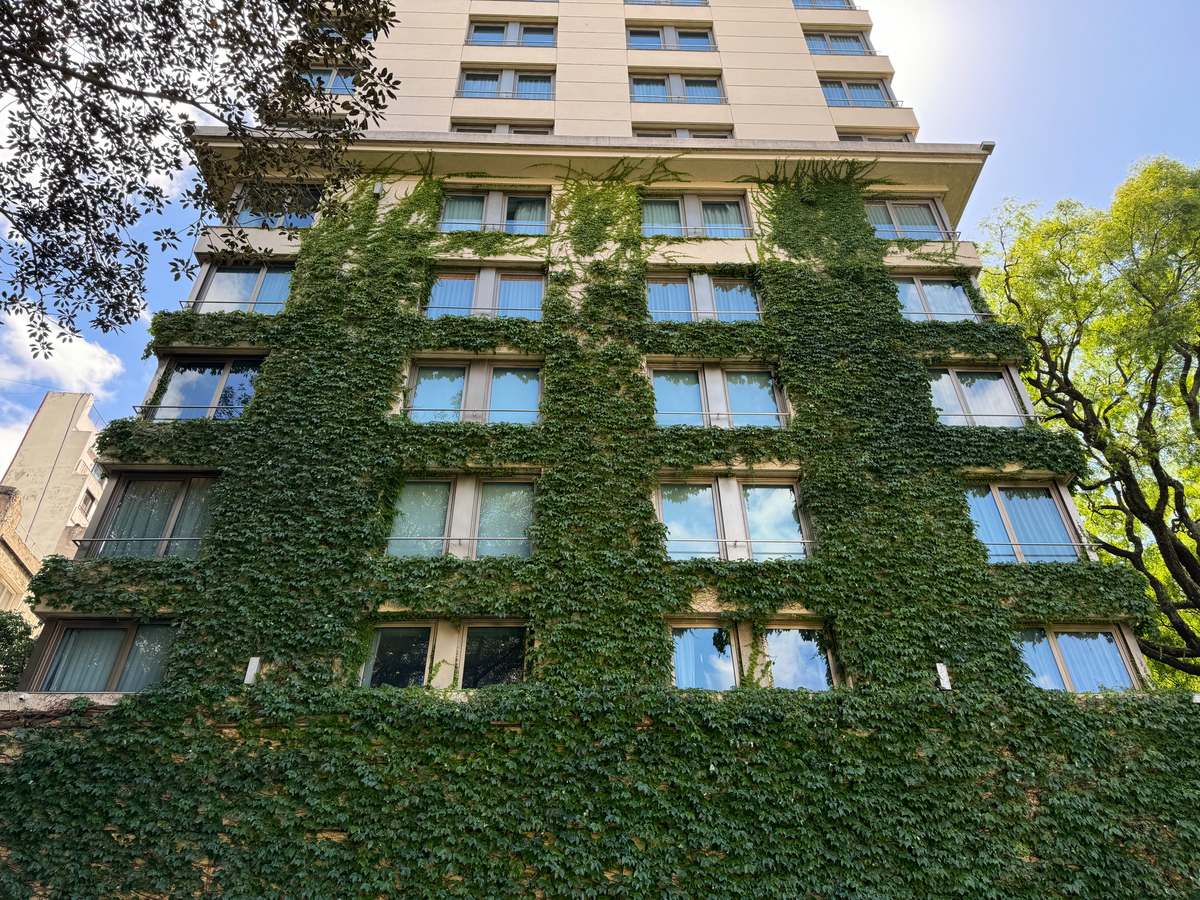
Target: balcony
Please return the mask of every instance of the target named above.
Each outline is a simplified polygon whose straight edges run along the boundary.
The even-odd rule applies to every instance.
[[[473,89],[460,89],[455,92],[455,97],[459,99],[501,99],[524,100],[553,101],[555,97],[554,90],[544,91],[521,90],[513,91],[485,91]]]

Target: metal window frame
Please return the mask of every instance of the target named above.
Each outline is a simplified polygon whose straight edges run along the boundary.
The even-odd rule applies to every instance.
[[[509,269],[497,268],[495,276],[490,305],[481,310],[482,315],[488,318],[500,318],[500,295],[503,280],[537,280],[541,286],[541,294],[537,311],[544,316],[544,307],[546,274],[540,270],[535,273],[529,270]],[[532,317],[526,317],[512,316],[512,318],[529,318],[533,321]],[[527,313],[531,310],[523,310]]]
[[[1058,633],[1102,632],[1112,634],[1130,680],[1132,690],[1143,690],[1153,684],[1152,677],[1140,654],[1132,651],[1137,646],[1136,640],[1128,626],[1122,623],[1063,624],[1019,623],[1016,628],[1041,628],[1045,634],[1065,689],[1069,693],[1082,693],[1076,688],[1058,643]]]
[[[706,53],[716,51],[717,47],[714,30],[710,23],[699,22],[695,23],[655,24],[642,24],[626,22],[626,30],[627,50],[656,52],[662,50]],[[708,35],[709,46],[705,48],[683,47],[679,37],[680,32],[698,33],[703,32]],[[634,47],[632,32],[657,32],[659,37],[659,47]]]
[[[469,197],[481,197],[484,201],[477,231],[482,232],[486,230],[486,223],[489,192],[485,191],[464,191],[446,192],[436,229],[440,233],[453,233],[459,231],[476,231],[476,229],[467,227],[456,227],[447,232],[445,227],[447,223],[446,216],[446,206],[451,199]],[[468,220],[460,220],[464,223]]]
[[[438,281],[447,277],[454,280],[468,280],[472,281],[471,300],[471,306],[467,308],[465,315],[471,315],[475,308],[475,295],[480,277],[480,271],[476,269],[467,269],[455,270],[447,269],[445,270],[436,270],[433,284],[431,284],[429,297],[422,303],[421,310],[422,317],[429,318],[429,311],[432,306],[433,291]],[[451,316],[455,313],[447,313]]]
[[[459,483],[457,476],[449,475],[442,477],[431,475],[427,477],[406,478],[401,486],[401,496],[396,497],[399,504],[405,486],[410,483],[433,483],[438,484],[449,483],[449,491],[446,515],[442,531],[442,550],[437,558],[449,556],[452,524],[454,515]],[[407,540],[435,540],[434,535]],[[393,525],[398,511],[397,505],[393,503]],[[388,543],[396,539],[389,532]]]
[[[923,240],[927,242],[947,241],[956,239],[955,234],[949,227],[948,219],[943,215],[942,206],[938,199],[929,197],[897,198],[870,197],[866,201],[867,205],[884,205],[891,222],[892,230],[896,231],[897,239],[916,240]],[[899,225],[893,206],[898,203],[904,205],[927,205],[933,213],[934,221],[940,232],[939,236],[935,238],[923,236],[911,237],[906,236]]]
[[[761,295],[751,279],[742,278],[712,277],[713,284],[714,304],[716,304],[718,284],[740,284],[748,287],[754,299],[756,316],[754,319],[744,319],[736,321],[762,321],[764,312]],[[722,311],[719,306],[715,306],[718,320]],[[729,313],[735,311],[725,311]]]
[[[46,678],[68,629],[123,629],[126,634],[105,682],[105,687],[96,693],[116,693],[116,689],[139,629],[143,625],[175,625],[177,621],[169,618],[155,617],[147,621],[125,617],[92,618],[70,617],[55,617],[47,622],[39,638],[19,686],[20,690],[40,693],[69,694],[81,692],[52,692],[44,690]]]
[[[434,657],[438,626],[437,619],[423,619],[408,621],[395,621],[377,624],[373,630],[371,647],[368,657],[360,669],[358,680],[358,687],[377,690],[366,683],[373,668],[380,640],[380,632],[390,628],[429,628],[429,638],[422,682],[422,687],[426,689],[429,685]]]
[[[312,212],[313,218],[312,222],[302,226],[281,226],[278,222],[288,214],[277,212],[271,214],[272,219],[270,225],[265,221],[259,225],[240,225],[237,220],[246,208],[249,198],[249,194],[244,183],[238,185],[235,190],[236,197],[234,221],[227,226],[242,229],[253,228],[276,229],[283,227],[306,228],[316,225],[320,215],[319,206],[325,190],[325,182],[315,182],[303,181],[294,187],[317,188],[317,202]],[[274,179],[273,183],[284,184],[282,180]],[[263,214],[265,220],[268,214]]]
[[[478,544],[483,540],[479,536],[479,529],[482,507],[483,485],[493,483],[528,483],[533,485],[533,499],[534,507],[531,511],[531,518],[526,530],[534,526],[537,497],[537,486],[538,478],[533,475],[523,475],[515,474],[510,476],[494,477],[477,477],[473,500],[473,507],[471,517],[471,532],[467,559],[477,559]],[[534,540],[527,536],[524,540],[529,546],[531,558],[536,549]],[[497,540],[490,538],[486,540]]]
[[[538,386],[536,415],[535,424],[540,424],[542,420],[541,404],[543,397],[545,379],[544,370],[544,359],[540,362],[526,362],[522,359],[512,362],[491,358],[483,362],[485,382],[485,405],[482,411],[484,415],[486,424],[492,424],[491,417],[493,412],[505,412],[506,410],[493,410],[492,397],[496,368],[513,369],[517,368],[536,369],[538,373]],[[495,423],[499,424],[513,424],[511,423]]]
[[[519,627],[524,629],[525,635],[523,654],[523,681],[528,680],[529,668],[528,654],[534,643],[527,619],[508,619],[496,617],[477,617],[463,620],[459,627],[454,670],[455,672],[454,683],[460,690],[467,691],[477,690],[477,688],[462,688],[462,677],[465,666],[468,633],[470,628],[494,628]]]
[[[977,485],[989,488],[998,510],[1017,563],[1026,564],[1023,546],[1019,543],[1008,513],[1001,490],[1005,488],[1037,488],[1049,490],[1069,537],[1073,537],[1078,546],[1074,547],[1077,559],[1090,558],[1095,559],[1095,555],[1089,544],[1083,540],[1074,518],[1070,514],[1062,495],[1063,488],[1060,484],[1053,482],[1033,482],[1003,481]],[[1037,543],[1030,546],[1045,546]]]
[[[418,425],[439,424],[448,424],[465,421],[468,383],[471,379],[471,373],[473,358],[437,357],[421,357],[410,359],[402,397],[402,405],[400,411],[411,423],[413,412],[449,412],[450,410],[432,410],[415,409],[413,405],[419,385],[419,373],[422,368],[452,367],[463,369],[462,395],[457,419],[452,422],[440,422],[436,420],[432,422],[412,423]]]
[[[483,67],[479,67],[471,67],[462,69],[458,82],[456,94],[459,98],[474,99],[499,99],[502,93],[501,88],[506,70]],[[496,79],[494,93],[488,94],[474,90],[468,98],[466,84],[468,77],[480,75],[487,76],[494,75]]]
[[[663,503],[662,487],[669,485],[701,485],[708,486],[712,496],[717,548],[717,557],[697,556],[692,558],[729,560],[727,545],[734,539],[729,539],[722,514],[718,481],[718,477],[714,475],[704,476],[660,477],[657,482],[654,494],[654,503],[659,523],[666,527]],[[664,537],[664,550],[669,553],[668,539]],[[698,543],[707,542],[709,539],[694,539]]]
[[[693,362],[681,360],[664,363],[647,362],[643,371],[649,379],[651,392],[655,397],[655,427],[675,427],[659,425],[657,420],[660,415],[696,415],[691,412],[670,412],[660,413],[657,408],[657,396],[655,390],[655,372],[660,371],[696,371],[698,375],[698,383],[700,391],[701,407],[699,411],[703,425],[689,427],[713,428],[712,421],[718,414],[710,410],[708,380],[703,362]]]
[[[112,526],[130,484],[139,481],[178,481],[180,485],[157,544],[153,558],[158,559],[163,558],[171,541],[185,538],[174,538],[172,534],[192,481],[197,478],[219,478],[219,474],[204,472],[137,472],[120,473],[111,491],[105,490],[102,514],[94,516],[82,542],[86,544],[83,554],[83,558],[96,558],[98,547],[109,541],[119,542],[127,539],[104,536]]]
[[[992,367],[984,366],[935,366],[930,368],[947,370],[951,376],[951,382],[963,412],[961,416],[966,419],[965,425],[969,427],[1006,427],[991,425],[986,421],[977,421],[967,401],[966,394],[958,377],[958,373],[1000,373],[1016,409],[1015,416],[1024,419],[1026,424],[1035,420],[1035,414],[1027,407],[1023,394],[1016,386],[1016,380],[1011,366]],[[957,417],[958,414],[939,413],[939,416]]]
[[[498,229],[506,233],[516,234],[529,237],[540,236],[536,234],[522,235],[518,232],[508,232],[509,223],[508,219],[508,200],[513,199],[528,199],[533,198],[545,200],[545,214],[541,225],[543,229],[542,234],[548,234],[550,230],[552,195],[548,193],[536,192],[505,192],[494,192],[501,194],[500,208],[503,219]]]
[[[810,55],[819,56],[867,56],[876,55],[876,51],[869,39],[869,35],[865,32],[855,30],[813,31],[803,29],[806,45]],[[837,53],[833,51],[831,37],[835,35],[842,36],[853,36],[859,39],[863,50],[863,53]],[[809,35],[822,38],[830,48],[828,53],[815,53],[807,45]]]
[[[771,619],[765,624],[757,647],[764,661],[762,665],[769,688],[774,690],[773,660],[770,655],[766,634],[767,630],[782,631],[786,630],[817,631],[823,635],[826,643],[825,653],[829,674],[835,688],[846,684],[839,667],[834,647],[833,635],[827,623],[822,619],[814,617],[801,617],[803,618]],[[788,690],[783,687],[778,690]]]
[[[700,205],[700,213],[699,228],[703,237],[720,240],[743,240],[753,238],[754,230],[749,223],[750,221],[748,203],[745,194],[741,194],[734,196],[725,196],[705,193],[695,195]],[[739,236],[720,235],[713,236],[708,233],[710,227],[703,220],[703,208],[705,203],[728,203],[736,201],[742,221],[741,226],[743,234]],[[727,226],[712,226],[716,227],[729,227]]]
[[[547,70],[513,69],[513,84],[512,99],[532,101],[546,101],[553,102],[556,98],[557,81],[556,76],[556,70]],[[522,96],[520,85],[520,78],[529,76],[535,76],[540,77],[549,76],[550,80],[548,92],[544,95],[538,96]],[[549,210],[547,210],[547,218],[549,215]]]
[[[675,666],[674,636],[673,631],[677,629],[703,628],[720,630],[724,628],[718,616],[698,614],[668,616],[665,620],[668,635],[672,641],[671,672],[671,686],[678,690],[705,690],[701,688],[678,688]],[[745,656],[741,646],[742,640],[740,623],[735,623],[729,628],[731,655],[733,663],[734,688],[741,685],[745,677],[743,672]]]
[[[925,283],[947,283],[962,287],[958,279],[948,276],[938,276],[928,277],[916,274],[893,274],[892,279],[911,279],[915,286],[922,305],[925,317],[924,321],[957,321],[937,318],[931,307],[925,289]],[[964,289],[964,293],[972,310],[973,322],[983,322],[987,318],[987,314],[979,312]],[[968,321],[965,317],[962,321]]]
[[[310,65],[305,73],[312,73],[316,71],[330,71],[329,84],[320,90],[333,97],[346,96],[354,96],[355,92],[354,77],[358,72],[350,67],[342,65]],[[331,88],[340,76],[344,85],[348,74],[350,78],[351,91],[335,91]],[[307,76],[304,80],[311,80]]]
[[[733,420],[739,413],[734,410],[728,391],[728,371],[749,372],[766,372],[770,375],[772,391],[777,406],[778,428],[785,429],[791,418],[791,410],[786,395],[780,384],[775,366],[756,368],[752,363],[741,367],[736,363],[721,363],[722,383],[726,399],[726,405],[729,410],[730,427],[754,427],[732,425]]]

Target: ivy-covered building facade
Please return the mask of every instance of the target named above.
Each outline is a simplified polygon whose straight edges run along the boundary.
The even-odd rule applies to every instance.
[[[110,424],[100,439],[108,485],[77,559],[50,558],[32,585],[44,628],[18,693],[3,695],[0,894],[13,897],[444,898],[1200,898],[1200,708],[1186,695],[1155,691],[1133,637],[1149,607],[1139,577],[1090,551],[1070,495],[1085,459],[1074,439],[1037,421],[1019,375],[1028,350],[1019,332],[995,320],[975,285],[979,255],[954,232],[991,145],[922,144],[870,42],[866,13],[833,3],[622,4],[619,0],[456,0],[403,6],[407,36],[381,46],[411,67],[412,103],[355,148],[367,175],[286,241],[269,209],[245,207],[241,220],[271,259],[243,264],[216,257],[220,228],[196,248],[202,270],[183,311],[155,315],[149,352],[160,364],[137,416]]]

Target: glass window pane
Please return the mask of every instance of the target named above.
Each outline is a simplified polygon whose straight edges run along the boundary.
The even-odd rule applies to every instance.
[[[925,203],[915,204],[894,203],[893,207],[901,235],[908,238],[913,238],[929,240],[942,240],[944,235],[935,217],[931,206]]]
[[[802,543],[804,536],[794,488],[790,486],[761,486],[743,485],[743,493],[753,560],[804,559],[806,555],[806,546]]]
[[[1050,489],[1037,487],[1015,488],[1000,488],[1008,516],[1023,554],[1027,562],[1052,561],[1075,561],[1079,556]]]
[[[443,554],[451,490],[451,482],[418,482],[410,481],[405,483],[396,504],[396,510],[388,543],[387,556],[410,556],[439,557]]]
[[[336,95],[353,95],[355,83],[355,76],[353,72],[345,70],[337,70],[334,75],[330,88],[330,93]]]
[[[533,424],[537,422],[540,381],[540,370],[536,368],[497,368],[493,370],[488,422],[495,423]]]
[[[126,486],[113,519],[106,532],[96,555],[104,558],[121,556],[156,557],[159,544],[181,486],[181,480],[136,480]]]
[[[924,320],[928,317],[914,278],[893,278],[893,282],[897,285],[899,297],[902,307],[902,315],[907,319]]]
[[[662,44],[661,32],[657,29],[631,29],[629,33],[629,44],[631,49],[662,49]],[[644,81],[648,79],[635,79],[635,84],[639,81]]]
[[[682,425],[704,426],[705,422],[700,381],[699,370],[654,370],[653,375],[656,405],[656,422],[659,426]]]
[[[660,279],[650,278],[647,283],[648,309],[653,321],[692,321],[692,307],[690,287],[687,279]]]
[[[819,631],[808,629],[768,629],[766,633],[767,648],[770,661],[773,687],[783,689],[804,689],[812,691],[826,691],[834,685],[827,654],[821,649]]]
[[[835,106],[840,107],[849,106],[850,102],[844,86],[841,82],[825,81],[820,82],[828,106]]]
[[[487,482],[482,485],[476,551],[476,558],[512,556],[526,558],[531,555],[531,547],[527,534],[533,518],[534,484],[526,482]]]
[[[301,78],[307,82],[316,91],[328,91],[333,76],[334,70],[330,68],[312,68],[301,74]]]
[[[439,276],[432,289],[430,301],[425,314],[430,318],[436,318],[445,315],[469,315],[472,309],[475,286],[475,274],[446,273]]]
[[[185,498],[172,530],[171,539],[167,545],[165,555],[186,558],[194,558],[199,554],[201,540],[212,523],[211,505],[212,495],[217,478],[190,478]]]
[[[417,423],[440,422],[457,422],[460,418],[465,376],[465,367],[421,366],[418,370],[409,416],[410,420]]]
[[[838,54],[842,54],[861,55],[865,53],[865,48],[860,38],[856,35],[842,35],[836,34],[831,36],[831,42],[833,51]]]
[[[553,99],[552,76],[548,75],[518,75],[517,80],[517,97],[523,99]]]
[[[497,96],[500,77],[498,73],[467,73],[464,78],[463,97],[487,98]]]
[[[693,103],[719,104],[722,100],[718,81],[714,79],[684,79],[687,102]]]
[[[524,681],[524,665],[526,630],[521,626],[497,627],[469,626],[467,632],[462,679],[462,689],[472,689],[497,684],[515,684]]]
[[[1007,533],[993,494],[988,486],[974,486],[969,488],[967,493],[971,518],[974,522],[976,538],[988,548],[989,562],[1015,562],[1017,558]]]
[[[711,485],[686,484],[664,484],[661,488],[663,520],[667,530],[667,556],[672,559],[685,559],[701,557],[716,558],[720,556],[716,522],[713,489]]]
[[[714,280],[714,288],[717,312],[719,321],[757,321],[760,317],[757,299],[749,283],[741,281]]]
[[[850,83],[848,86],[852,104],[857,107],[887,107],[888,103],[885,93],[879,84],[871,83]]]
[[[885,204],[869,203],[866,206],[867,219],[875,229],[876,237],[886,239],[895,239],[899,235],[893,223],[889,212]]]
[[[923,280],[922,282],[933,318],[942,321],[965,320],[975,320],[979,318],[962,286],[956,282],[944,280]]]
[[[672,631],[675,645],[674,660],[676,687],[684,689],[728,690],[735,686],[734,662],[729,630],[721,628],[674,628]]]
[[[473,29],[473,41],[477,44],[485,44],[502,45],[505,40],[506,27],[503,25],[488,25],[476,24]],[[468,75],[468,80],[473,76]]]
[[[372,656],[364,671],[363,686],[375,688],[386,685],[399,688],[424,686],[431,631],[430,627],[381,627],[376,630]]]
[[[712,50],[712,43],[710,33],[706,31],[677,31],[678,38],[680,49],[691,50]]]
[[[807,34],[806,32],[805,37],[810,54],[825,55],[830,53],[830,47],[825,35]]]
[[[554,31],[553,27],[547,26],[524,26],[522,33],[522,39],[524,44],[538,46],[554,46]]]
[[[966,398],[968,409],[977,425],[996,427],[1020,427],[1025,421],[1019,412],[1015,397],[1001,372],[981,372],[959,371],[957,376]]]
[[[321,200],[321,187],[313,185],[296,187],[296,193],[293,198],[297,210],[281,216],[278,223],[279,227],[287,227],[298,228],[311,226],[315,218],[315,214]]]
[[[253,361],[236,361],[231,365],[229,374],[222,389],[214,415],[216,419],[238,418],[254,396],[255,386],[260,367],[260,361]]]
[[[199,310],[213,312],[243,310],[249,309],[253,298],[254,289],[257,284],[260,272],[259,267],[220,267],[213,274],[204,293]]]
[[[1058,631],[1056,639],[1076,692],[1097,692],[1104,689],[1127,690],[1134,686],[1113,634],[1109,632],[1073,632]]]
[[[254,303],[253,311],[259,313],[267,315],[273,315],[281,312],[290,293],[290,287],[294,266],[270,266],[263,277],[263,282]]]
[[[206,360],[202,361],[178,361],[174,364],[167,388],[153,412],[153,421],[166,421],[206,417],[213,405],[215,395],[226,365],[226,360]]]
[[[42,691],[65,692],[97,692],[104,691],[127,633],[126,629],[68,628],[65,632],[42,686]]]
[[[546,197],[510,197],[507,199],[506,232],[514,234],[546,234]]]
[[[954,386],[954,377],[949,370],[941,369],[931,369],[929,373],[933,405],[939,413],[938,421],[943,424],[956,426],[967,425],[968,421]]]
[[[632,78],[632,99],[637,102],[666,102],[668,98],[667,80],[663,78]]]
[[[541,306],[543,295],[543,281],[542,276],[502,275],[500,279],[497,315],[501,317],[513,317],[540,320],[542,315]]]
[[[465,231],[482,231],[485,202],[485,198],[481,196],[465,195],[467,196],[451,196],[446,198],[441,226],[442,232]]]
[[[163,677],[171,646],[177,632],[176,628],[170,625],[140,625],[138,629],[116,688],[120,692],[139,692],[160,681]]]
[[[1029,679],[1031,683],[1039,687],[1051,690],[1065,690],[1065,685],[1063,681],[1049,641],[1043,628],[1026,628],[1017,630],[1016,638],[1023,660],[1030,670]]]
[[[643,234],[647,236],[658,235],[683,236],[680,204],[678,200],[644,200],[642,204],[643,218]]]
[[[718,238],[740,238],[748,236],[743,222],[741,203],[737,201],[702,201],[703,220],[706,233],[709,237]]]
[[[737,426],[749,425],[763,427],[781,427],[779,409],[770,373],[761,371],[727,371],[725,373],[733,424]]]

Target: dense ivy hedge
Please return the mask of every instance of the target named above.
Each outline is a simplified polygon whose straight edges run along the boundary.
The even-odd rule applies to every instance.
[[[42,601],[88,612],[144,616],[167,607],[183,622],[167,681],[102,716],[81,711],[53,726],[9,728],[0,798],[0,890],[13,897],[444,898],[712,897],[877,900],[896,898],[1200,898],[1200,709],[1178,694],[1074,698],[1029,687],[1010,635],[1016,622],[1144,615],[1144,586],[1124,568],[1092,563],[990,567],[970,528],[961,469],[1019,464],[1030,471],[1081,472],[1084,458],[1071,440],[1035,429],[950,429],[936,424],[925,368],[955,352],[982,359],[1023,359],[1020,337],[1004,326],[905,322],[863,207],[860,172],[779,172],[753,186],[768,227],[755,261],[714,271],[753,277],[767,307],[762,323],[649,323],[645,304],[645,272],[659,243],[640,234],[640,182],[623,166],[603,178],[566,181],[548,237],[436,233],[443,186],[428,176],[384,207],[365,187],[305,239],[286,312],[276,317],[157,315],[153,346],[257,344],[270,349],[254,400],[240,420],[159,425],[122,420],[105,430],[104,452],[118,459],[220,469],[215,522],[199,560],[50,561],[33,586]],[[796,467],[821,551],[808,562],[668,562],[650,496],[661,471],[759,465],[770,460]],[[819,695],[744,687],[721,696],[667,688],[672,646],[662,617],[686,609],[699,589],[716,592],[731,618],[763,625],[781,606],[801,604],[825,617],[851,687]],[[394,559],[382,552],[402,481],[433,468],[496,470],[514,464],[540,470],[532,559]],[[430,691],[354,688],[374,624],[384,618],[520,615],[537,635],[529,684],[480,690],[466,702]],[[543,421],[537,425],[413,424],[390,413],[412,352],[452,348],[544,354]],[[761,359],[774,365],[797,413],[791,428],[655,429],[653,395],[640,367],[646,354]],[[482,257],[520,250],[545,259],[549,270],[543,321],[421,317],[439,250],[470,249]],[[269,663],[257,686],[240,685],[248,656]],[[936,662],[948,664],[957,689],[948,695],[934,688]]]

